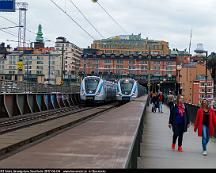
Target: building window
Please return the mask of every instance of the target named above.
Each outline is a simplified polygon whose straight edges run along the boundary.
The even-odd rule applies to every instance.
[[[166,67],[167,72],[168,71],[172,71],[174,69],[171,67]]]
[[[129,60],[129,64],[135,64],[135,60]]]
[[[141,64],[148,64],[147,61],[143,60],[142,59]]]
[[[43,60],[43,57],[37,56],[37,60]]]
[[[129,70],[130,68],[131,70],[136,68],[133,66],[129,66]]]
[[[109,69],[110,69],[110,65],[105,65],[104,68]]]
[[[43,64],[43,61],[37,61],[37,64]]]
[[[123,69],[123,66],[121,65],[117,65],[116,68],[119,69]]]
[[[118,65],[119,64],[123,64],[123,60],[117,60]]]
[[[143,70],[147,70],[149,68],[146,66],[141,66],[142,71]]]
[[[43,66],[37,66],[37,69],[39,69],[43,70]]]
[[[110,59],[106,59],[105,61],[104,59],[104,63],[111,63],[111,60]]]
[[[37,74],[43,74],[42,71],[37,71]]]

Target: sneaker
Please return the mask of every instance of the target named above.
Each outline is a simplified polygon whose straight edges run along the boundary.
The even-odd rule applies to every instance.
[[[182,147],[178,147],[178,152],[183,152],[183,148]]]
[[[203,156],[207,156],[207,151],[203,151],[202,155],[203,153]]]
[[[175,144],[172,144],[172,150],[175,150]]]

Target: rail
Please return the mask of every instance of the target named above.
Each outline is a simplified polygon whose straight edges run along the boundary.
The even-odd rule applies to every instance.
[[[5,80],[0,80],[0,93],[38,93],[74,93],[79,92],[80,85],[79,83],[75,83],[68,85],[53,85],[43,84],[28,82],[20,81],[22,82],[17,81]]]

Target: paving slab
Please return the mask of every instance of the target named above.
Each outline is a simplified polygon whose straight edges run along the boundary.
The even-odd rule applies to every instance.
[[[216,168],[216,145],[213,140],[209,143],[208,148],[208,156],[203,156],[202,151],[201,138],[196,135],[198,134],[193,131],[193,127],[192,125],[184,135],[183,146],[184,153],[180,153],[176,151],[171,151],[172,135],[172,131],[168,127],[169,111],[168,107],[164,107],[164,113],[151,113],[151,106],[147,108],[147,112],[145,117],[143,138],[143,142],[141,145],[141,157],[138,162],[138,168]]]

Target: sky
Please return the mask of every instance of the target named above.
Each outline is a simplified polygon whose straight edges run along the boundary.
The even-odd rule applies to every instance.
[[[163,40],[169,42],[169,46],[171,49],[176,48],[183,50],[189,47],[190,34],[191,28],[193,32],[191,53],[193,53],[196,48],[198,43],[203,43],[204,49],[210,52],[216,51],[215,43],[216,39],[216,24],[215,20],[216,12],[215,8],[216,6],[215,0],[97,0],[115,19],[124,29],[122,29],[105,13],[97,3],[93,3],[92,0],[54,0],[62,8],[87,31],[88,31],[93,38],[92,38],[82,30],[67,16],[62,12],[49,0],[24,0],[20,2],[27,2],[29,5],[27,13],[27,28],[33,32],[37,32],[38,25],[41,24],[43,29],[45,40],[53,40],[50,42],[46,41],[46,46],[54,46],[55,39],[59,36],[65,37],[71,42],[82,48],[90,46],[94,39],[103,39],[88,23],[71,3],[70,1],[73,1],[94,25],[101,34],[106,38],[118,35],[135,34],[141,33],[143,38],[147,38],[155,40]],[[0,42],[5,42],[15,47],[18,43],[9,40],[17,41],[17,38],[0,31]],[[5,17],[17,23],[18,23],[18,11],[14,13],[0,12],[0,16]],[[0,17],[0,28],[13,26],[15,25]],[[29,32],[27,32],[27,40],[35,41],[36,35]],[[16,34],[18,32],[16,28],[6,30]]]

